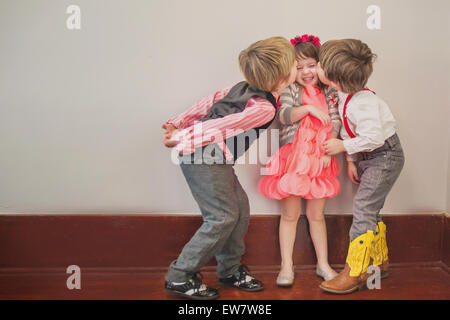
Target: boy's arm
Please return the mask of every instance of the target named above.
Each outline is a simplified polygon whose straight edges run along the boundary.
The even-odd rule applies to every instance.
[[[275,107],[267,100],[259,97],[255,97],[249,100],[243,112],[231,114],[221,118],[213,119],[198,123],[181,131],[179,135],[180,143],[176,146],[176,150],[184,154],[191,154],[196,148],[207,145],[214,142],[218,144],[227,153],[224,141],[225,140],[244,131],[261,126],[271,120],[275,115]]]
[[[351,112],[348,113],[348,118],[351,122],[356,124],[355,129],[356,133],[356,137],[354,138],[344,140],[343,144],[345,149],[350,156],[359,152],[370,152],[383,145],[384,143],[383,129],[380,117],[379,108],[377,103],[371,103],[371,99],[351,106]]]
[[[350,180],[355,184],[359,184],[360,183],[360,179],[358,173],[357,166],[356,168],[355,162],[351,161],[347,161],[347,174]]]
[[[212,105],[216,102],[224,98],[228,93],[232,87],[227,88],[223,89],[216,92],[199,100],[190,108],[184,112],[168,120],[165,124],[172,124],[176,128],[181,129],[186,128],[192,126],[194,122],[201,119],[207,115]]]
[[[384,144],[384,139],[380,117],[377,103],[370,103],[370,101],[366,101],[363,103],[360,102],[351,106],[351,112],[347,112],[347,116],[350,121],[355,124],[356,137],[354,138],[341,140],[342,139],[330,139],[324,142],[323,145],[328,155],[335,155],[342,152],[347,152],[348,155],[353,155],[359,152],[369,152],[374,150]]]

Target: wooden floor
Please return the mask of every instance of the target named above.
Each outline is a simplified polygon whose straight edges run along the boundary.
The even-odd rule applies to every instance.
[[[381,289],[365,290],[348,295],[335,295],[322,292],[318,287],[322,279],[316,278],[313,266],[297,268],[295,284],[292,288],[284,289],[276,287],[277,267],[268,267],[256,270],[252,267],[252,272],[256,277],[264,282],[266,288],[263,292],[250,293],[228,288],[220,288],[221,299],[226,300],[330,300],[337,299],[368,300],[393,299],[408,300],[412,299],[425,300],[450,300],[450,274],[446,265],[440,262],[419,264],[402,264],[392,265],[390,276],[381,281]],[[163,290],[165,270],[161,269],[157,270],[134,269],[124,270],[98,270],[81,268],[81,290],[67,290],[66,281],[69,276],[64,270],[60,269],[43,270],[33,273],[26,272],[22,273],[18,270],[0,270],[0,300],[23,299],[27,300],[42,299],[46,300],[61,299],[103,299],[161,300],[179,299],[175,296],[167,293]],[[203,272],[204,282],[213,287],[219,287],[214,268],[208,267]]]

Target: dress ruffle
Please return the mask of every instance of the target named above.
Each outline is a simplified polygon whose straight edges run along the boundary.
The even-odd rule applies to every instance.
[[[259,180],[258,189],[260,193],[267,197],[275,199],[282,199],[292,195],[298,196],[308,199],[332,198],[340,192],[340,184],[337,178],[339,171],[339,166],[335,158],[331,157],[330,167],[324,168],[322,157],[326,152],[321,146],[329,137],[332,127],[331,123],[325,127],[318,119],[308,114],[302,119],[298,129],[293,143],[289,143],[280,148],[274,156],[269,161],[266,167],[266,175]],[[322,95],[317,94],[311,94],[311,90],[307,91],[305,89],[302,98],[304,104],[313,104],[320,107],[328,112],[325,99],[321,91]]]

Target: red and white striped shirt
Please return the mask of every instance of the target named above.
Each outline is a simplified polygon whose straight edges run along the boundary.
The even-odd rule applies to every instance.
[[[174,125],[177,129],[181,129],[175,138],[180,141],[176,148],[179,153],[186,154],[190,154],[194,152],[196,148],[204,146],[214,142],[223,150],[226,160],[230,160],[234,157],[223,141],[244,131],[259,127],[272,120],[276,111],[270,101],[257,96],[250,98],[242,112],[230,114],[221,118],[212,119],[202,122],[197,122],[206,116],[214,103],[224,98],[228,93],[232,87],[228,87],[197,101],[193,106],[183,113],[168,120],[166,123]],[[272,92],[273,96],[277,99],[279,94]]]

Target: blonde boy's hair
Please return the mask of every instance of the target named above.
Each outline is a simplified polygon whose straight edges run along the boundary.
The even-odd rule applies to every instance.
[[[373,62],[376,57],[367,45],[359,40],[355,39],[345,39],[341,40],[332,40],[328,41],[321,46],[319,53],[319,61],[326,77],[330,80],[339,84],[345,93],[353,94],[359,91],[365,87],[370,76],[373,70]]]
[[[295,50],[291,43],[286,39],[282,37],[274,37],[256,42],[251,45],[240,53],[239,58],[239,62],[240,68],[247,82],[251,85],[263,91],[274,91],[280,82],[287,79],[290,73],[292,67],[295,61]]]

